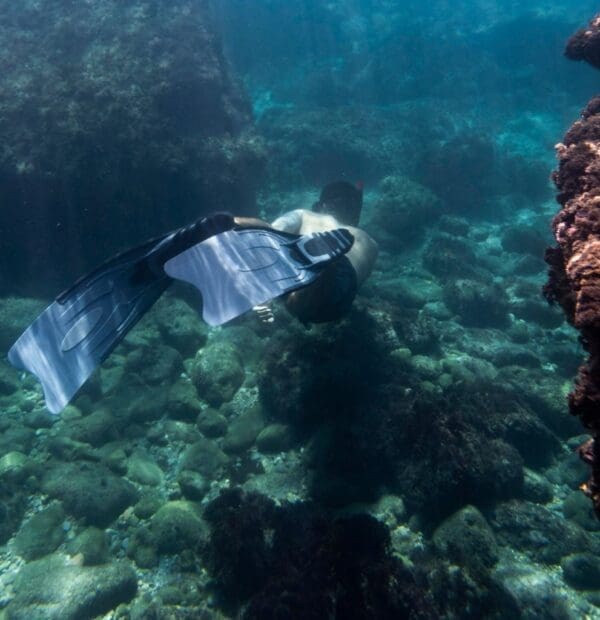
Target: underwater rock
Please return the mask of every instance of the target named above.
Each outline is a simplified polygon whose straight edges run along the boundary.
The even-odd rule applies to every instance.
[[[122,513],[124,509],[136,502],[138,498],[138,493],[133,485],[112,473],[105,466],[94,463],[80,462],[54,465],[46,474],[43,479],[42,488],[45,493],[62,501],[67,512],[91,525],[104,526],[109,524]]]
[[[7,351],[17,339],[23,331],[44,309],[46,305],[45,303],[36,299],[10,297],[0,299],[0,350]],[[3,366],[11,370],[11,367],[3,361]]]
[[[144,386],[134,386],[128,383],[123,395],[125,400],[124,407],[127,412],[127,418],[132,422],[136,422],[140,423],[151,422],[160,418],[167,412],[167,405],[170,392],[163,387],[157,387],[147,388]],[[134,395],[133,399],[130,397]]]
[[[403,276],[382,280],[377,282],[380,296],[384,299],[393,302],[403,309],[417,310],[431,303],[435,303],[441,300],[442,296],[442,287],[437,284],[431,277],[424,277],[420,278],[401,275]]]
[[[181,470],[188,470],[195,471],[210,479],[215,478],[216,474],[220,470],[228,463],[229,459],[225,453],[212,441],[204,438],[201,438],[186,449],[181,460]]]
[[[270,424],[263,429],[256,438],[256,444],[259,451],[263,453],[277,453],[287,450],[292,445],[293,439],[290,426],[281,424]]]
[[[600,558],[590,553],[575,553],[562,559],[561,564],[564,578],[567,583],[577,589],[596,589],[600,588]]]
[[[440,211],[441,204],[439,199],[431,190],[406,176],[396,175],[385,177],[380,183],[381,194],[373,207],[372,225],[377,229],[374,233],[375,238],[385,247],[392,251],[402,251],[408,243],[413,244],[417,241],[425,225],[431,225]]]
[[[445,234],[440,234],[433,237],[425,248],[423,255],[423,264],[426,269],[443,281],[453,277],[471,278],[480,275],[481,271],[477,266],[476,256],[469,243],[462,239]]]
[[[554,493],[552,485],[547,481],[545,477],[526,467],[524,470],[523,497],[524,500],[541,504],[549,503],[553,499]]]
[[[589,356],[580,367],[576,384],[569,397],[569,408],[572,414],[579,417],[583,425],[594,437],[579,449],[581,456],[591,467],[591,478],[582,488],[592,500],[600,516],[600,446],[597,438],[600,433],[600,374],[595,370],[600,362],[600,254],[599,227],[597,214],[600,186],[600,97],[595,97],[589,102],[580,119],[573,124],[560,144],[556,146],[559,165],[552,177],[559,192],[557,198],[562,210],[553,218],[552,226],[557,246],[546,250],[546,261],[550,267],[548,281],[544,288],[546,298],[561,305],[567,319],[581,334],[581,340]],[[584,58],[597,67],[600,50],[598,31],[598,19],[594,18],[590,28],[579,32],[570,40],[566,52],[569,57]]]
[[[66,436],[75,441],[89,444],[95,447],[100,446],[118,437],[122,421],[118,420],[112,415],[108,409],[102,408],[69,424],[63,431]]]
[[[128,458],[127,465],[127,477],[133,481],[142,485],[153,486],[158,486],[163,482],[164,476],[162,469],[147,455],[138,451],[133,454]]]
[[[167,412],[170,418],[189,422],[195,420],[201,411],[201,407],[196,389],[189,379],[180,377],[170,388],[166,406]]]
[[[98,461],[100,457],[95,449],[89,444],[76,441],[68,437],[60,436],[47,439],[47,445],[48,451],[57,458],[66,461],[75,461],[80,460]]]
[[[492,139],[474,132],[464,132],[445,140],[440,144],[430,144],[418,168],[421,181],[444,199],[444,210],[460,214],[480,212],[485,209],[487,200],[493,189],[492,171],[496,169],[497,162]]]
[[[377,414],[386,422],[372,432],[371,443],[378,446],[378,457],[393,474],[393,485],[403,497],[409,510],[418,512],[434,525],[466,504],[483,506],[491,500],[520,496],[523,484],[523,459],[516,449],[498,436],[499,422],[503,419],[510,402],[502,391],[496,394],[485,388],[481,391],[473,388],[465,392],[464,388],[452,386],[439,395],[431,396],[415,390],[412,394],[393,397],[390,390],[388,402],[379,404],[381,411]],[[414,454],[420,454],[419,459],[414,459]],[[493,412],[493,420],[488,416]]]
[[[251,109],[247,98],[232,77],[208,5],[182,1],[156,4],[149,0],[127,5],[110,0],[101,4],[78,3],[69,8],[45,0],[17,8],[7,6],[0,9],[0,22],[14,25],[3,30],[0,39],[3,49],[15,49],[29,63],[5,66],[0,80],[3,97],[0,131],[5,147],[0,162],[2,194],[7,197],[0,215],[0,228],[14,233],[4,238],[1,262],[11,261],[14,267],[2,277],[11,288],[45,291],[52,294],[123,247],[128,247],[231,204],[239,214],[254,214],[254,195],[264,166],[265,152],[261,141],[251,128]],[[56,247],[66,249],[60,260],[56,260]],[[93,183],[88,171],[98,171]]]
[[[126,372],[137,373],[142,381],[151,385],[163,385],[170,381],[183,370],[183,361],[180,353],[175,349],[169,346],[158,343],[150,347],[142,347],[134,349],[127,357],[126,366]]]
[[[137,590],[137,579],[134,571],[128,563],[121,561],[101,566],[87,567],[77,565],[62,555],[53,555],[28,563],[21,569],[14,582],[15,596],[6,609],[7,620],[30,620],[34,618],[44,618],[44,620],[77,620],[90,619],[104,614],[133,598]]]
[[[185,498],[192,501],[200,501],[206,494],[210,488],[210,482],[201,474],[197,472],[185,469],[180,472],[177,477],[177,482]]]
[[[530,298],[510,303],[510,311],[518,318],[528,322],[534,322],[546,329],[554,329],[561,326],[564,322],[564,318],[558,310],[547,304],[544,304],[542,300]]]
[[[196,421],[197,426],[204,436],[210,438],[221,437],[226,433],[228,424],[225,416],[215,409],[211,407],[207,407],[198,414]]]
[[[410,350],[413,355],[430,355],[439,353],[440,334],[440,330],[435,321],[428,317],[426,313],[412,311],[401,305],[392,316],[393,325],[401,342]]]
[[[65,535],[63,525],[65,518],[65,513],[60,502],[54,502],[34,515],[22,525],[14,540],[14,548],[17,553],[26,560],[35,560],[54,551],[63,542]]]
[[[565,518],[577,524],[588,531],[596,531],[600,530],[600,521],[595,517],[593,507],[590,506],[590,502],[579,492],[572,492],[567,495],[563,502],[562,511]]]
[[[26,477],[30,474],[33,468],[33,465],[30,459],[24,454],[18,451],[12,451],[4,455],[0,460],[0,482],[3,483],[10,481],[18,483],[23,482]]]
[[[158,492],[153,490],[146,490],[134,507],[134,512],[137,517],[141,519],[147,519],[157,512],[164,503],[164,501]]]
[[[20,386],[19,376],[16,370],[4,361],[0,361],[0,396],[9,396],[18,390]]]
[[[141,526],[132,534],[127,550],[127,554],[129,558],[133,559],[135,563],[139,568],[148,569],[156,567],[159,562],[159,557],[154,538],[147,527]]]
[[[188,549],[196,549],[202,544],[207,534],[207,527],[201,516],[201,512],[197,504],[188,501],[179,500],[167,502],[151,518],[149,528],[153,546],[161,553],[173,554]]]
[[[0,481],[0,545],[4,544],[14,533],[21,523],[27,504],[27,500],[30,490],[21,482],[13,481],[5,479]]]
[[[231,400],[244,381],[245,373],[237,349],[229,343],[218,341],[209,344],[197,353],[191,369],[191,378],[198,391],[199,396],[214,407],[218,407],[223,403]]]
[[[433,542],[439,553],[453,562],[468,567],[477,573],[492,568],[499,558],[498,547],[493,531],[485,518],[478,509],[472,506],[467,506],[449,517],[437,527],[433,535]]]
[[[467,219],[449,215],[444,215],[439,219],[438,228],[442,233],[446,233],[449,235],[457,237],[467,237],[471,227]]]
[[[364,515],[335,520],[322,515],[311,505],[285,502],[278,506],[271,500],[256,493],[243,493],[237,488],[222,493],[206,507],[205,514],[211,530],[205,556],[209,570],[217,586],[218,602],[232,615],[244,603],[243,618],[247,620],[269,618],[275,608],[285,618],[360,617],[365,609],[374,618],[405,618],[413,620],[439,617],[433,605],[413,576],[390,552],[390,540],[387,528],[372,517]]]
[[[253,445],[260,432],[263,430],[265,423],[262,409],[260,405],[255,405],[232,421],[229,425],[227,434],[223,441],[222,448],[227,453],[238,453],[247,449]]]
[[[3,431],[0,434],[0,457],[8,453],[14,451],[21,452],[26,454],[30,453],[33,444],[36,436],[35,431],[29,428],[25,428],[19,424],[13,422],[1,430]]]
[[[208,328],[200,319],[197,311],[192,308],[183,300],[167,294],[159,299],[152,310],[152,317],[156,322],[162,338],[163,342],[178,351],[185,357],[193,357],[199,349],[206,344],[208,336]]]
[[[565,556],[574,553],[587,551],[598,546],[593,544],[589,534],[577,525],[564,519],[549,509],[534,503],[513,500],[500,504],[495,510],[491,524],[496,533],[499,541],[526,553],[536,561],[548,564],[556,564]]]
[[[505,228],[501,238],[501,244],[503,249],[508,252],[527,254],[541,258],[543,258],[545,250],[547,246],[547,239],[542,235],[537,227],[532,226],[514,225]]]
[[[508,313],[509,309],[508,298],[503,288],[499,285],[485,283],[467,279],[459,279],[448,282],[444,287],[444,302],[451,311],[458,315],[461,323],[468,327],[488,327],[503,328],[507,326],[509,322]]]
[[[83,558],[83,566],[92,566],[104,564],[109,561],[109,551],[108,538],[104,530],[93,527],[88,527],[79,533],[73,540],[68,543],[67,548],[68,553],[72,556],[76,556],[80,554]]]
[[[516,366],[529,369],[536,369],[540,368],[542,364],[537,353],[529,349],[521,346],[509,344],[505,344],[499,346],[495,349],[491,358],[495,366],[499,368],[507,366]]]

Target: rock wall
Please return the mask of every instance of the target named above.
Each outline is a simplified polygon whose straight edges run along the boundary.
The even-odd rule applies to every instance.
[[[262,145],[252,131],[251,112],[244,94],[232,77],[211,18],[210,1],[102,0],[92,2],[37,0],[3,4],[0,8],[0,249],[0,293],[52,294],[71,280],[120,249],[177,226],[218,208],[251,215],[254,210],[254,193],[265,160]]]
[[[551,222],[557,246],[546,251],[546,261],[550,266],[548,282],[545,287],[546,298],[561,305],[570,323],[580,331],[582,342],[588,353],[588,358],[580,367],[575,388],[569,396],[570,413],[579,417],[593,438],[579,448],[580,455],[592,468],[591,479],[580,487],[593,501],[596,512],[600,517],[600,447],[598,440],[600,433],[600,97],[596,96],[589,102],[580,119],[573,124],[557,148],[559,167],[552,177],[559,191],[557,199],[562,208]],[[573,60],[585,60],[600,69],[600,16],[596,16],[587,27],[578,31],[568,42],[565,54]]]

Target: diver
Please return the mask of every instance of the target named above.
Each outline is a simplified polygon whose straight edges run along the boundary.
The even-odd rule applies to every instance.
[[[369,276],[377,254],[376,243],[357,226],[362,204],[362,189],[342,181],[326,186],[312,211],[299,210],[288,213],[269,224],[255,218],[240,218],[224,213],[214,214],[120,254],[85,276],[64,292],[26,329],[8,352],[9,361],[16,367],[32,372],[41,381],[47,409],[56,414],[65,407],[93,372],[162,294],[176,279],[195,285],[202,295],[202,317],[211,326],[221,325],[256,307],[282,297],[288,310],[305,323],[329,321],[342,317],[350,308],[358,287]]]

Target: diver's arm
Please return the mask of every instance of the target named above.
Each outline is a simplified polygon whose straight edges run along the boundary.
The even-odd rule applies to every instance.
[[[378,245],[370,235],[361,229],[349,226],[347,228],[354,238],[354,243],[351,249],[346,255],[356,272],[358,288],[360,287],[372,272],[378,253]]]
[[[272,226],[260,218],[250,217],[243,217],[235,216],[234,221],[236,226],[242,228],[269,228]]]
[[[276,230],[293,234],[300,234],[302,226],[304,210],[300,209],[297,209],[286,213],[272,222],[271,227]]]

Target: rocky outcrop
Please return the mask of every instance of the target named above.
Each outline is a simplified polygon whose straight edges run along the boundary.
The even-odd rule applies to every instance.
[[[2,270],[0,289],[39,294],[52,292],[118,250],[218,209],[250,214],[254,209],[254,194],[265,156],[260,142],[252,132],[250,105],[232,77],[211,19],[211,2],[137,0],[131,3],[103,0],[91,3],[26,0],[18,5],[9,3],[0,7],[0,202],[0,261],[11,268]]]
[[[570,323],[580,331],[583,343],[589,357],[580,367],[576,385],[569,397],[569,407],[572,414],[578,416],[593,438],[578,449],[583,459],[592,466],[591,480],[581,486],[583,491],[592,498],[596,511],[600,516],[600,447],[598,440],[600,433],[600,157],[600,97],[596,96],[589,102],[580,119],[573,124],[557,148],[559,167],[552,177],[559,191],[557,199],[561,207],[552,224],[557,247],[547,249],[546,260],[550,267],[548,284],[544,287],[547,300],[559,302]],[[586,29],[580,30],[569,40],[565,53],[569,58],[585,60],[600,69],[600,17],[595,17]]]

